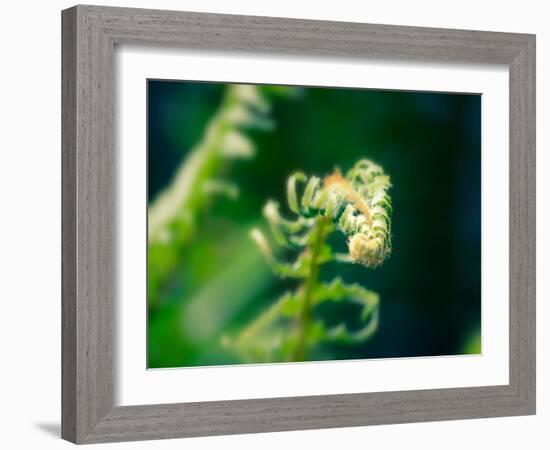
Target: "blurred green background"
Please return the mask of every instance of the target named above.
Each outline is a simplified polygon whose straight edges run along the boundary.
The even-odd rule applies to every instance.
[[[338,274],[347,282],[356,282],[380,294],[380,326],[373,338],[357,346],[326,345],[320,353],[311,355],[311,359],[349,359],[449,355],[480,352],[481,288],[481,99],[480,95],[348,89],[302,88],[296,98],[271,96],[272,116],[276,126],[272,131],[249,131],[257,153],[252,159],[228,161],[222,171],[240,188],[238,199],[216,196],[206,206],[189,244],[179,249],[175,270],[161,284],[150,284],[148,308],[148,368],[157,368],[240,363],[238,357],[221,345],[221,337],[235,334],[286,290],[296,288],[296,281],[285,281],[274,277],[247,233],[254,226],[264,226],[261,209],[269,197],[280,202],[283,212],[288,213],[285,189],[286,178],[296,169],[323,177],[337,166],[346,171],[360,158],[369,158],[381,165],[392,180],[393,220],[393,251],[389,259],[375,270],[352,264],[328,266],[322,276],[328,280]],[[148,80],[148,200],[150,206],[170,183],[191,149],[199,142],[222,100],[226,84]],[[352,320],[356,310],[323,311],[336,321]],[[149,248],[149,267],[162,267],[166,256]],[[345,252],[345,239],[335,243]]]

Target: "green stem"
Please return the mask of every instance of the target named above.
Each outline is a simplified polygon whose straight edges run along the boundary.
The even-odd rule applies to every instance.
[[[311,254],[311,258],[309,271],[309,275],[303,286],[303,299],[302,308],[296,324],[296,332],[297,334],[296,345],[290,357],[290,361],[302,361],[305,359],[307,347],[307,333],[309,328],[311,317],[311,308],[313,291],[318,281],[320,266],[318,260],[323,244],[324,244],[327,221],[326,217],[322,216],[317,219],[315,227],[316,231],[310,248]]]

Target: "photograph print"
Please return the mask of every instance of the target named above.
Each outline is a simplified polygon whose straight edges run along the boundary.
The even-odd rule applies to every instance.
[[[148,79],[147,88],[147,368],[152,369],[270,363],[288,363],[481,354],[481,96],[477,94],[272,85]]]

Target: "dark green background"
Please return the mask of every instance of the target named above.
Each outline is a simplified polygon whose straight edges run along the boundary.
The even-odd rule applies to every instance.
[[[393,253],[381,267],[372,270],[352,264],[328,267],[323,275],[328,281],[337,273],[350,282],[356,281],[380,294],[381,302],[379,329],[373,338],[360,346],[328,346],[311,359],[374,358],[479,353],[481,305],[481,101],[480,95],[388,91],[356,89],[303,88],[298,99],[275,98],[273,102],[273,115],[278,127],[273,131],[252,133],[258,152],[254,159],[233,162],[228,170],[229,177],[239,185],[241,193],[237,201],[220,198],[213,202],[202,219],[203,226],[184,255],[175,282],[163,292],[159,304],[148,309],[148,367],[162,367],[238,363],[238,359],[220,346],[221,335],[235,332],[286,290],[296,287],[293,281],[282,281],[271,275],[246,233],[251,227],[261,223],[261,209],[268,198],[277,199],[286,211],[285,180],[295,170],[323,176],[338,166],[345,171],[361,158],[366,157],[382,165],[392,179],[393,219]],[[201,137],[207,123],[219,105],[224,84],[150,80],[148,86],[148,192],[150,202],[167,185],[186,154]],[[325,311],[336,319],[352,320],[356,311]],[[346,248],[343,240],[335,244]],[[207,287],[214,280],[214,288]]]

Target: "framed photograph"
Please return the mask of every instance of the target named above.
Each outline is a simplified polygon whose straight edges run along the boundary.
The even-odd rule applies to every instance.
[[[534,35],[87,6],[76,6],[62,12],[62,158],[63,162],[62,437],[76,444],[535,414],[535,39]]]

